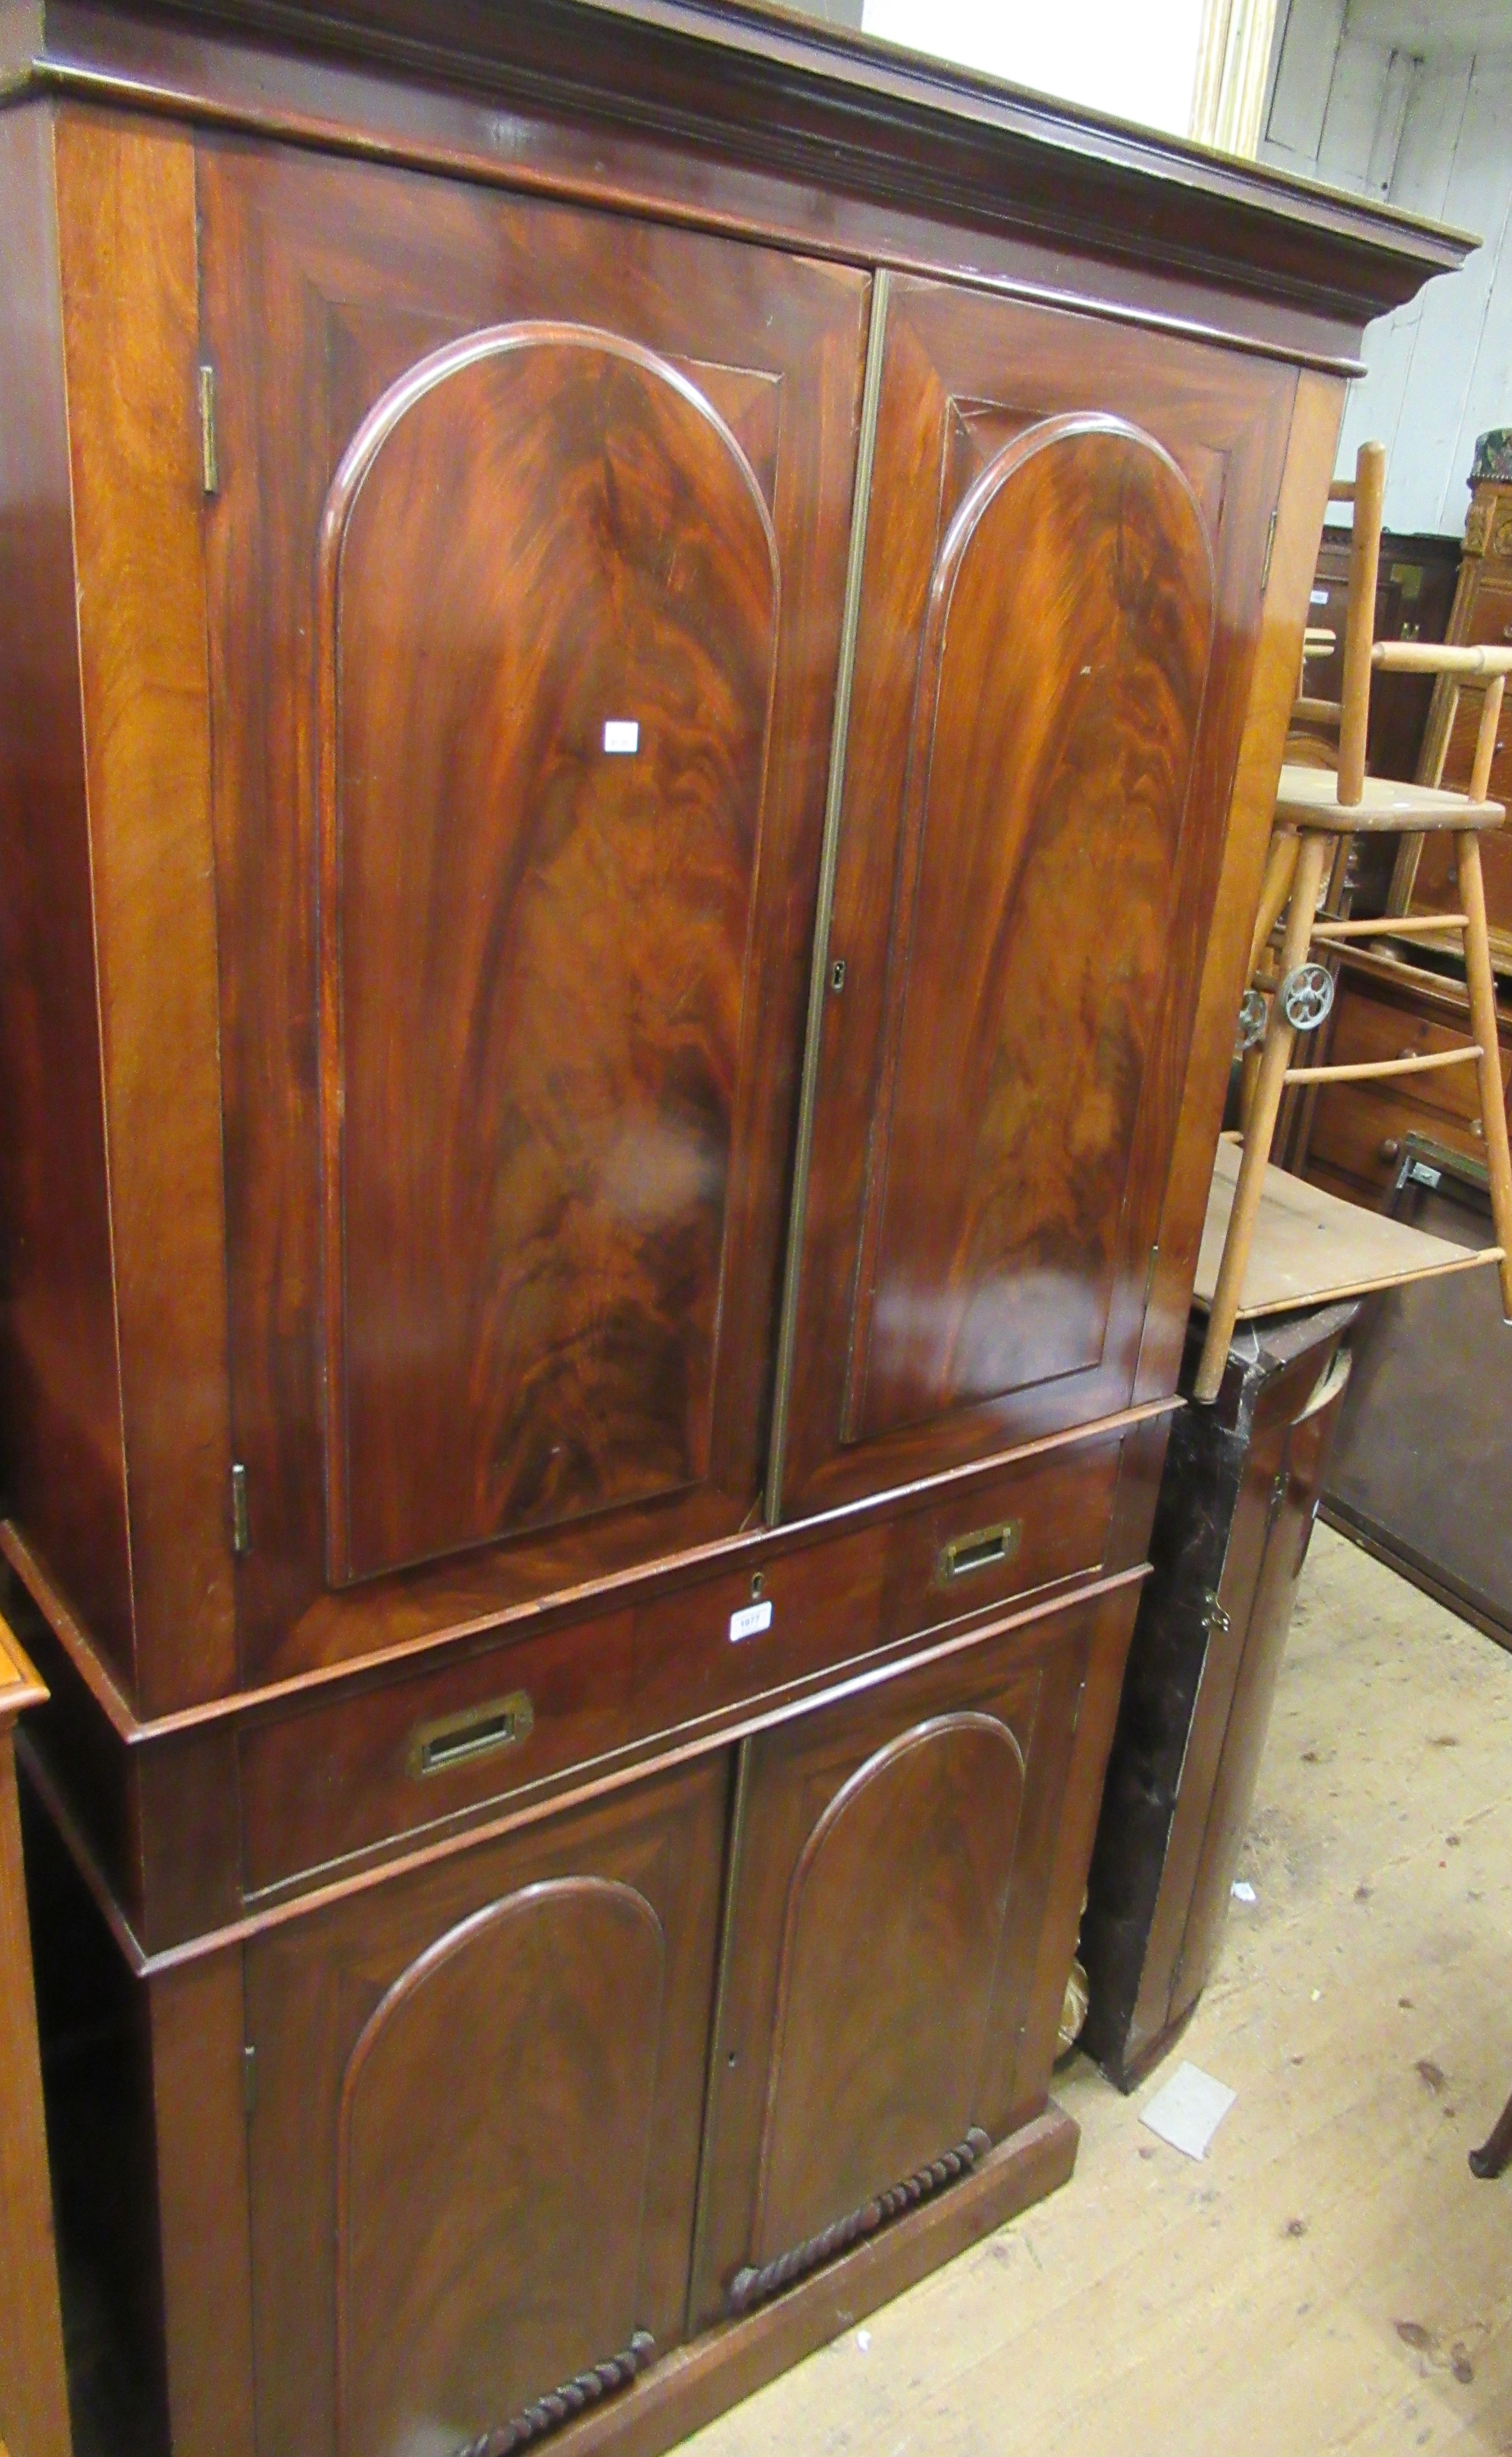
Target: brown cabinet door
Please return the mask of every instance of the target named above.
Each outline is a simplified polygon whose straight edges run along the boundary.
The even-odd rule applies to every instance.
[[[858,272],[350,161],[207,143],[199,162],[205,336],[216,377],[220,489],[208,513],[235,1456],[246,1465],[250,1546],[239,1595],[246,1668],[323,1588],[512,1538],[527,1593],[738,1527],[762,1481],[785,1187],[824,802],[868,281]]]
[[[248,2018],[258,2084],[250,2135],[258,2447],[268,2457],[393,2457],[459,2447],[648,2331],[664,2350],[683,2334],[724,1834],[726,1760],[719,1756],[582,1813],[430,1867],[265,1936],[248,1951]]]
[[[921,280],[902,280],[889,293],[832,923],[830,991],[822,1019],[784,1485],[785,1506],[814,1507],[1121,1408],[1131,1394],[1260,608],[1266,528],[1277,490],[1296,377],[1260,361]]]
[[[747,1744],[738,1796],[720,2009],[711,2073],[705,2199],[690,2316],[705,2324],[729,2308],[736,2279],[802,2250],[800,2269],[819,2238],[965,2142],[974,2128],[997,2139],[1043,2107],[1110,1725],[1086,1735],[1097,1764],[1078,1765],[1073,1787],[1088,1815],[1069,1814],[1068,1786],[1080,1696],[1093,1662],[1111,1672],[1110,1716],[1134,1604],[1131,1592],[1066,1610],[874,1690],[770,1729]]]

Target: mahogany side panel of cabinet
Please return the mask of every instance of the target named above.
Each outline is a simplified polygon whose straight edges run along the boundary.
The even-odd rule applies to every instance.
[[[51,112],[35,108],[0,114],[0,335],[6,410],[0,430],[0,1092],[10,1128],[0,1139],[0,1208],[5,1223],[4,1476],[10,1505],[50,1558],[67,1566],[72,1594],[101,1652],[130,1677],[133,1636],[121,1391],[116,1347],[82,707],[72,542],[72,511]]]
[[[730,2308],[736,2280],[804,2250],[979,2132],[998,2139],[1043,2106],[1052,2049],[1034,1998],[1053,1988],[1057,2011],[1070,1961],[1040,1976],[1037,1956],[1061,1860],[1075,1861],[1079,1843],[1067,1784],[1081,1693],[1108,1658],[1115,1692],[1135,1599],[1129,1593],[1056,1614],[862,1699],[817,1711],[748,1742],[740,1779],[719,2017],[712,2054],[705,2194],[691,2302],[694,2323],[707,2325]],[[1095,1793],[1102,1759],[1077,1775]],[[1085,1856],[1068,1876],[1079,1897]]]
[[[256,2105],[250,2131],[258,2448],[290,2457],[394,2457],[418,2446],[459,2447],[648,2331],[664,2353],[684,2335],[723,1847],[727,1761],[718,1756],[573,1815],[353,1898],[248,1949],[248,2036],[256,2057]]]
[[[868,283],[858,272],[352,162],[207,142],[199,152],[205,331],[217,380],[220,490],[208,518],[235,1441],[246,1471],[250,1549],[237,1584],[244,1675],[297,1669],[329,1563],[338,1580],[537,1528],[538,1550],[515,1548],[514,1588],[526,1593],[739,1528],[758,1495],[840,616]]]
[[[1197,989],[1193,962],[1212,904],[1260,621],[1265,526],[1277,500],[1296,388],[1294,373],[920,280],[889,288],[829,952],[844,987],[824,1008],[799,1274],[782,1506],[807,1509],[1126,1405],[1133,1390]]]

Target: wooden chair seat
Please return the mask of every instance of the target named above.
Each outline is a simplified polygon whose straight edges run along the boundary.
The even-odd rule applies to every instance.
[[[1494,830],[1505,819],[1504,805],[1435,787],[1367,777],[1363,780],[1360,801],[1343,807],[1338,800],[1338,776],[1330,769],[1288,764],[1281,771],[1276,805],[1276,822],[1340,835],[1439,831]]]

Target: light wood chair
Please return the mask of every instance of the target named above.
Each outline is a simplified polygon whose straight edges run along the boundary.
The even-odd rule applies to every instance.
[[[1500,1067],[1494,983],[1488,947],[1479,836],[1503,823],[1504,809],[1485,797],[1506,676],[1512,670],[1512,650],[1373,641],[1386,460],[1381,445],[1367,443],[1359,453],[1355,482],[1332,488],[1330,497],[1353,502],[1354,521],[1340,701],[1298,697],[1297,716],[1338,727],[1338,768],[1289,765],[1281,769],[1273,836],[1251,950],[1251,983],[1270,993],[1270,1009],[1246,1101],[1243,1150],[1194,1394],[1202,1403],[1216,1398],[1241,1303],[1244,1279],[1280,1102],[1288,1085],[1398,1076],[1461,1063],[1477,1067],[1503,1314],[1512,1323],[1512,1171]],[[1296,1040],[1325,1020],[1333,982],[1311,950],[1373,938],[1442,937],[1458,933],[1465,965],[1473,1039],[1461,1048],[1344,1066],[1293,1065]],[[1371,674],[1383,670],[1449,675],[1456,692],[1465,686],[1483,688],[1483,708],[1468,793],[1367,777],[1364,771]],[[1417,919],[1340,919],[1318,915],[1325,878],[1338,878],[1351,836],[1451,831],[1456,840],[1461,912]],[[1281,915],[1287,916],[1274,972],[1260,970]]]

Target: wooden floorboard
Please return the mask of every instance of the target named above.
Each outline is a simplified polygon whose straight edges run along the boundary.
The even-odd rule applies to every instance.
[[[1512,2180],[1478,2182],[1465,2162],[1512,2089],[1512,1657],[1322,1527],[1308,1564],[1241,1869],[1258,1900],[1234,1907],[1221,1968],[1171,2063],[1187,2056],[1239,2093],[1204,2163],[1190,2162],[1137,2121],[1170,2063],[1125,2101],[1081,2058],[1057,2079],[1056,2097],[1083,2129],[1077,2172],[1067,2189],[939,2272],[685,2444],[690,2457],[1404,2457],[1419,2449],[1512,2457]]]

